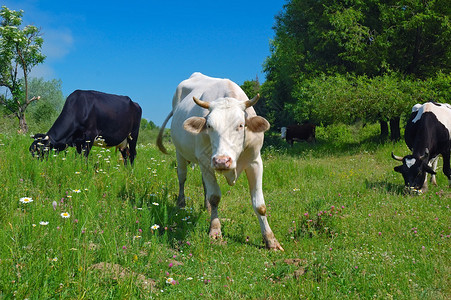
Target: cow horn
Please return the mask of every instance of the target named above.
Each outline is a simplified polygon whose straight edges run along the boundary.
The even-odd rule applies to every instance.
[[[193,99],[196,104],[206,109],[209,109],[210,105],[208,102],[200,100],[197,98],[193,96]]]
[[[250,107],[256,104],[258,101],[260,97],[260,95],[258,92],[257,94],[253,99],[245,101],[246,108]]]
[[[49,136],[47,134],[44,139],[45,140],[49,140]]]
[[[396,160],[401,161],[403,160],[403,157],[398,156],[394,155],[393,151],[391,154],[392,158]]]

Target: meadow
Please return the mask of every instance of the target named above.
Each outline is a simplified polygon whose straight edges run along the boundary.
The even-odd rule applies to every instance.
[[[376,126],[363,127],[338,126],[318,129],[316,144],[297,143],[291,148],[274,136],[268,135],[262,153],[264,164],[263,188],[269,223],[285,251],[268,251],[264,247],[257,219],[251,206],[246,177],[242,175],[234,187],[228,186],[223,178],[219,178],[223,195],[219,207],[223,237],[222,241],[208,238],[209,216],[203,206],[203,190],[198,166],[189,169],[186,186],[187,208],[179,209],[175,206],[178,188],[174,147],[165,139],[170,155],[164,155],[157,150],[152,134],[141,134],[135,166],[124,167],[113,149],[94,148],[87,161],[72,149],[41,161],[34,159],[28,151],[31,138],[12,133],[0,133],[0,299],[213,299],[451,299],[450,220],[451,190],[439,164],[438,186],[431,186],[426,194],[412,196],[404,193],[402,176],[392,170],[398,163],[390,157],[391,151],[404,156],[408,150],[404,142],[378,142]]]

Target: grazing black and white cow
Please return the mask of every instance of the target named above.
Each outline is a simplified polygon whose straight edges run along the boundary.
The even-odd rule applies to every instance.
[[[60,114],[52,126],[46,134],[37,134],[33,136],[34,140],[29,149],[33,156],[43,158],[52,148],[58,152],[70,147],[75,147],[78,153],[84,152],[85,156],[87,157],[93,145],[106,148],[115,147],[119,149],[124,159],[126,165],[129,158],[132,165],[136,154],[136,147],[141,119],[142,111],[141,107],[126,96],[122,96],[103,93],[95,91],[87,91],[77,90],[69,95]]]
[[[264,241],[268,249],[283,250],[273,233],[268,223],[262,188],[263,166],[260,151],[263,144],[264,132],[269,129],[270,125],[264,118],[257,116],[252,106],[258,101],[259,95],[250,100],[239,86],[230,80],[209,77],[199,73],[193,73],[190,78],[180,83],[173,98],[172,110],[162,125],[157,141],[157,145],[162,152],[166,153],[162,140],[163,131],[168,120],[173,116],[171,127],[171,137],[176,148],[177,164],[177,171],[179,182],[179,191],[178,206],[185,206],[184,186],[187,173],[187,164],[191,162],[198,163],[201,170],[204,185],[206,205],[211,211],[210,231],[209,235],[214,238],[221,236],[221,226],[218,214],[218,206],[221,196],[221,190],[216,180],[216,174],[224,175],[229,185],[234,185],[241,172],[245,171],[248,180],[253,208],[259,222]]]
[[[315,140],[315,133],[316,125],[310,123],[300,124],[295,124],[284,127],[281,128],[281,138],[286,140],[292,146],[294,141],[300,141],[304,140],[308,142],[316,141]]]
[[[414,105],[411,115],[406,125],[405,132],[405,140],[408,147],[412,150],[412,154],[404,157],[397,156],[392,153],[392,156],[395,160],[402,161],[403,164],[394,168],[395,171],[402,174],[405,182],[405,186],[412,190],[423,192],[427,191],[427,172],[432,175],[432,183],[436,184],[435,178],[438,156],[442,154],[443,160],[443,172],[448,178],[451,187],[450,151],[451,147],[451,106],[448,104],[441,104],[432,102],[428,102],[422,105]]]

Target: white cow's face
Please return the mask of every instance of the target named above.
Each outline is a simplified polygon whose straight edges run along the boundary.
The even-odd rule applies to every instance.
[[[263,132],[269,129],[269,124],[264,118],[257,116],[246,118],[245,109],[249,106],[249,101],[240,101],[233,98],[221,98],[212,102],[205,104],[211,112],[205,118],[201,117],[191,117],[184,122],[184,129],[195,134],[202,132],[209,136],[212,151],[211,162],[211,167],[218,171],[225,171],[235,169],[237,161],[244,149],[245,141],[247,132]]]

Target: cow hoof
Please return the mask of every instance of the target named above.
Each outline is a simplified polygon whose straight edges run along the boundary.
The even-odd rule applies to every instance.
[[[283,247],[280,244],[277,240],[277,239],[273,237],[274,238],[267,239],[265,240],[266,248],[272,250],[279,251],[277,250],[284,251]]]
[[[283,247],[281,246],[279,242],[276,241],[270,245],[267,245],[267,247],[269,250],[280,251],[284,251]]]
[[[211,239],[220,239],[222,238],[222,234],[220,230],[210,230],[210,231],[209,235]]]

